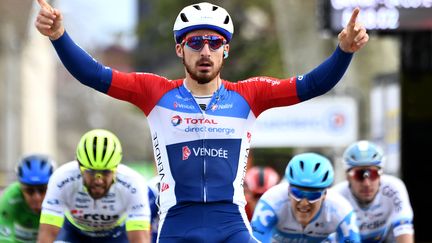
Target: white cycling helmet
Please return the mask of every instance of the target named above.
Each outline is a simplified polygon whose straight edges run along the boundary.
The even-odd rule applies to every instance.
[[[201,2],[203,3],[193,4],[188,6],[182,9],[176,19],[173,30],[176,43],[181,43],[184,36],[189,32],[200,29],[208,29],[216,31],[225,37],[228,43],[231,41],[232,35],[234,31],[234,27],[230,16],[227,11],[223,8],[216,5],[205,2]]]
[[[375,144],[369,141],[365,140],[361,140],[354,143],[349,146],[345,151],[343,155],[343,161],[344,159],[346,169],[349,170],[353,167],[362,166],[377,166],[382,168],[384,164],[384,158],[383,151]]]

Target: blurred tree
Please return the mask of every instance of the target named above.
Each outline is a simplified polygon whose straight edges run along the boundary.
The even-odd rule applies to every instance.
[[[283,78],[283,68],[276,30],[273,19],[274,15],[269,1],[252,0],[246,1],[242,0],[220,1],[215,0],[211,3],[224,7],[230,14],[233,20],[235,29],[233,39],[230,44],[230,57],[226,60],[221,77],[232,81],[242,80],[254,76],[270,76]],[[137,71],[152,72],[174,79],[184,77],[183,65],[175,53],[173,34],[172,28],[177,15],[182,8],[197,1],[146,0],[148,1],[139,0],[139,15],[140,21],[137,29],[138,43],[134,56]]]

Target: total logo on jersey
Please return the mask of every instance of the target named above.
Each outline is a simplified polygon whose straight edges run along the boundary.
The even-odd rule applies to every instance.
[[[178,115],[176,115],[171,118],[171,122],[173,126],[177,126],[183,123],[183,122],[186,124],[202,124],[217,125],[218,123],[215,119],[201,118],[182,117]]]
[[[203,133],[207,132],[212,133],[223,133],[227,135],[230,135],[235,133],[235,129],[233,128],[228,127],[224,128],[223,127],[199,126],[200,125],[217,125],[219,124],[216,119],[200,118],[180,117],[182,116],[176,115],[171,118],[171,124],[175,127],[179,126],[180,124],[184,124],[189,125],[184,128],[184,132],[191,133],[197,133],[195,132]],[[191,125],[193,126],[188,126]]]
[[[221,148],[217,149],[213,148],[209,148],[199,147],[190,149],[189,146],[183,146],[182,149],[182,160],[186,160],[189,159],[190,155],[194,155],[195,157],[206,156],[215,158],[219,158],[228,159],[228,150],[226,150]]]

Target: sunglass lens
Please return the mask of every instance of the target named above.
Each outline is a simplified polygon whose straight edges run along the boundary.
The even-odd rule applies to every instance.
[[[188,40],[186,41],[186,45],[191,48],[198,51],[201,50],[204,45],[204,41],[202,37],[196,36],[197,37],[192,37]]]
[[[223,44],[223,39],[218,37],[215,38],[217,39],[211,39],[209,42],[209,46],[212,50],[216,50],[220,48]]]
[[[224,43],[224,39],[222,37],[218,36],[192,36],[185,40],[185,45],[186,45],[190,48],[196,51],[200,51],[207,42],[209,44],[209,48],[214,51],[218,50]]]
[[[355,180],[359,181],[363,181],[364,179],[368,178],[371,180],[376,180],[380,175],[380,171],[377,169],[372,169],[368,168],[370,169],[359,169],[354,171],[354,176],[353,176]]]
[[[311,203],[313,203],[320,199],[323,193],[323,191],[310,191],[302,190],[298,188],[294,187],[292,187],[290,188],[291,196],[297,201],[299,201],[304,198],[308,200]]]

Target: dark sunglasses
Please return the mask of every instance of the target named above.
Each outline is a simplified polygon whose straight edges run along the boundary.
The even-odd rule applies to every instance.
[[[40,186],[22,186],[22,191],[27,194],[30,195],[32,195],[36,193],[41,194],[45,194],[47,190],[47,185],[42,185]]]
[[[299,202],[303,199],[306,199],[309,203],[313,203],[317,202],[321,198],[325,191],[326,190],[312,190],[314,191],[307,190],[303,190],[299,188],[292,186],[290,186],[289,189],[289,194],[295,201]]]
[[[377,179],[381,176],[382,172],[382,170],[377,168],[357,168],[359,169],[354,168],[349,171],[348,174],[350,177],[357,181],[362,181],[368,178],[373,181]]]
[[[209,45],[210,50],[215,51],[216,51],[225,44],[226,44],[226,40],[223,37],[215,35],[205,35],[203,36],[191,36],[183,40],[181,44],[185,45],[195,51],[201,51],[205,44]]]

